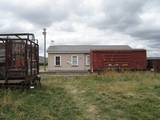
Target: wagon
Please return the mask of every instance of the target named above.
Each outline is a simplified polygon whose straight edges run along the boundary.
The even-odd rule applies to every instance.
[[[34,34],[28,33],[20,33],[16,34],[0,34],[0,87],[10,87],[10,86],[14,87],[18,86],[25,87],[29,87],[33,85],[35,86],[40,85],[39,68],[39,49],[38,40],[35,39]]]
[[[160,72],[160,57],[148,57],[147,60],[147,69],[153,71]]]
[[[90,52],[91,58],[91,72],[107,70],[140,70],[144,70],[146,69],[147,61],[146,54],[146,50],[142,49],[132,49],[128,50],[91,50],[91,54]]]

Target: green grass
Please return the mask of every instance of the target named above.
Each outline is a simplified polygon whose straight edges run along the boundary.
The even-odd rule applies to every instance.
[[[76,76],[64,76],[42,75],[42,89],[37,89],[25,91],[17,90],[0,90],[0,120],[64,120],[118,120],[156,120],[160,118],[160,74],[156,73],[144,72],[130,72],[118,73],[110,72],[103,75]]]

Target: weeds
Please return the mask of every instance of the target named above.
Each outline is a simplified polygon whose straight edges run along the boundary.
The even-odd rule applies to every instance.
[[[0,120],[62,120],[103,120],[110,119],[145,120],[151,120],[160,118],[160,113],[159,115],[160,107],[160,74],[156,73],[144,72],[124,72],[122,73],[108,72],[101,75],[75,76],[63,77],[65,76],[42,75],[42,88],[33,90],[26,91],[14,90],[0,90]]]

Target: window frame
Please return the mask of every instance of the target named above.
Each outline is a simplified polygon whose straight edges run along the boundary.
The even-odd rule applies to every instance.
[[[71,58],[71,62],[72,66],[78,66],[79,64],[79,59],[78,55],[72,55]],[[73,64],[73,57],[77,56],[75,57],[77,57],[77,64]]]
[[[55,55],[54,58],[54,64],[55,66],[59,66],[60,68],[61,64],[61,56],[59,55]],[[60,65],[56,65],[56,57],[60,57]]]
[[[89,66],[90,64],[90,62],[88,64],[88,58],[89,60],[90,61],[90,55],[86,55],[85,60],[85,65]]]

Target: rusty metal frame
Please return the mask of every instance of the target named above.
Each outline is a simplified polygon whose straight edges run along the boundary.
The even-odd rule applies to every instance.
[[[39,49],[38,40],[35,39],[34,34],[30,33],[17,33],[15,34],[0,34],[0,42],[1,40],[5,47],[5,76],[4,81],[6,81],[2,84],[8,85],[10,80],[11,82],[12,80],[13,79],[9,76],[10,68],[10,61],[13,57],[11,53],[13,48],[11,48],[11,45],[16,44],[14,45],[18,44],[16,43],[24,45],[25,52],[24,53],[24,58],[25,70],[25,74],[24,78],[21,78],[21,79],[17,76],[18,77],[14,79],[22,81],[25,83],[29,83],[34,82],[35,78],[37,78],[37,77],[39,73]],[[17,67],[16,69],[15,67],[15,71],[18,71]]]

